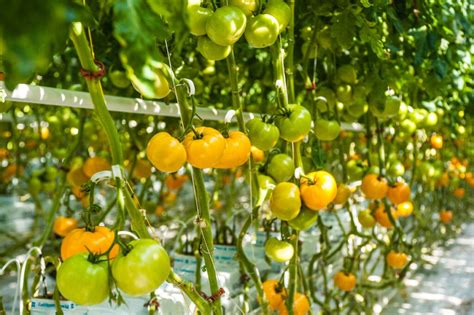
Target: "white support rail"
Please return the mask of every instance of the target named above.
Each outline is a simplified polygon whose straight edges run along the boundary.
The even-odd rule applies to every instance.
[[[3,81],[0,81],[0,91],[5,91],[6,95],[6,100],[16,102],[58,106],[65,107],[71,107],[89,109],[93,109],[93,104],[89,93],[85,92],[75,91],[32,85],[20,84],[12,91],[7,90]],[[138,98],[127,98],[123,97],[106,95],[105,97],[109,111],[124,112],[137,114],[173,117],[179,117],[179,106],[175,103],[165,104],[165,102],[145,100]],[[197,107],[197,114],[204,120],[217,120],[224,121],[228,111],[209,108]],[[342,123],[341,127],[345,130],[354,131],[362,131],[362,126],[357,123]],[[244,120],[246,121],[260,114],[244,112]],[[234,115],[233,120],[237,119]]]

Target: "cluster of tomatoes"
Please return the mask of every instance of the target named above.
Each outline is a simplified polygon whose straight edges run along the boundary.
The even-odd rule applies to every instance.
[[[148,143],[146,153],[149,160],[157,169],[163,172],[176,172],[187,162],[194,167],[201,169],[210,168],[216,168],[225,169],[234,168],[243,165],[248,161],[251,150],[251,144],[249,138],[243,133],[239,131],[231,131],[225,132],[225,136],[215,129],[211,127],[198,127],[187,134],[182,142],[172,136],[166,132],[160,132],[153,136]]]
[[[197,50],[208,60],[221,60],[227,58],[232,50],[232,45],[236,43],[243,35],[252,48],[263,48],[273,45],[277,39],[279,34],[286,28],[289,22],[291,14],[290,6],[281,0],[275,0],[269,1],[262,13],[254,15],[259,9],[256,1],[230,0],[228,6],[224,6],[214,10],[196,5],[188,7],[188,24],[191,34],[198,36]]]

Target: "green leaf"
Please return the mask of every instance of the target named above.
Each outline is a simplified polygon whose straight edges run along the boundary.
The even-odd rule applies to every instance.
[[[342,48],[347,49],[351,48],[353,44],[353,40],[355,35],[356,35],[355,30],[356,28],[354,16],[350,12],[349,10],[345,10],[342,14],[338,15],[333,19],[334,23],[331,28],[331,35],[335,38],[337,42]]]
[[[5,83],[8,89],[12,89],[19,83],[27,83],[38,73],[44,73],[48,68],[54,54],[63,51],[68,37],[69,24],[74,21],[86,21],[89,25],[91,20],[85,8],[66,0],[19,0],[7,3],[0,3],[0,21],[0,34],[4,35],[0,43],[0,55],[2,55],[3,66],[5,73]]]
[[[368,8],[372,6],[372,5],[369,0],[360,0],[361,4],[366,8]]]

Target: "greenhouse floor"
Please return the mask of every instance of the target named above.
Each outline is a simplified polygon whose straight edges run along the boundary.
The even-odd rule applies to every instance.
[[[406,280],[407,290],[405,297],[398,295],[392,300],[382,313],[384,315],[406,314],[415,315],[421,314],[426,315],[430,314],[437,315],[474,315],[474,224],[472,223],[464,227],[463,233],[448,246],[448,248],[443,250],[439,249],[433,252],[432,256],[425,257],[434,264],[426,266],[410,278]]]

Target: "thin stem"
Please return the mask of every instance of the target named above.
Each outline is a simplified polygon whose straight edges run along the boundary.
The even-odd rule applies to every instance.
[[[289,103],[292,104],[296,101],[295,97],[294,78],[294,53],[295,41],[294,37],[295,15],[295,0],[288,0],[288,4],[291,10],[290,19],[288,29],[288,42],[287,53],[288,51],[287,60],[287,66],[286,70],[288,82],[287,81],[288,87],[288,95]]]
[[[246,133],[244,120],[243,116],[243,112],[242,105],[240,101],[240,93],[238,85],[238,76],[239,68],[236,63],[233,46],[231,52],[227,59],[226,58],[228,70],[232,94],[232,101],[233,107],[236,112],[237,119],[240,131]]]

